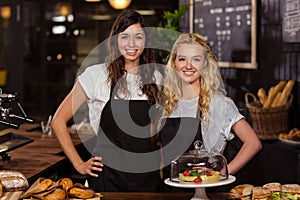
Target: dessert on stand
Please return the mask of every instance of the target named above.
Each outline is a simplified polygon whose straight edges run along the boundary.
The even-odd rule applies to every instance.
[[[213,153],[208,153],[202,148],[198,145],[202,143],[196,140],[195,145],[195,149],[183,155],[172,161],[171,166],[170,177],[164,180],[165,184],[175,187],[186,188],[195,188],[195,193],[191,200],[209,200],[205,189],[208,187],[213,187],[226,185],[231,183],[235,181],[235,177],[231,175],[228,175],[227,162],[226,158],[222,155]]]

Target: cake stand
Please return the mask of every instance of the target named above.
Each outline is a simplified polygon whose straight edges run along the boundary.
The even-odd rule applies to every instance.
[[[220,180],[219,182],[211,183],[190,183],[179,181],[179,179],[173,179],[172,181],[168,178],[164,180],[165,184],[176,187],[185,188],[195,188],[195,193],[191,200],[209,200],[209,198],[207,197],[205,188],[209,187],[213,187],[226,185],[231,183],[235,181],[236,179],[234,176],[230,175],[229,174],[228,179]]]

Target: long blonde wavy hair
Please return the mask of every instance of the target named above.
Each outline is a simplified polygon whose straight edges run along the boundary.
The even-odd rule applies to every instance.
[[[204,56],[207,62],[202,71],[199,79],[200,87],[198,106],[200,110],[200,119],[204,119],[209,113],[209,106],[212,96],[216,92],[220,92],[226,95],[226,93],[218,65],[215,54],[212,51],[210,47],[202,36],[196,33],[185,33],[181,34],[174,44],[170,55],[168,61],[165,72],[165,83],[164,81],[162,104],[164,108],[164,112],[163,116],[166,117],[170,116],[172,112],[175,108],[178,100],[182,97],[182,81],[176,71],[175,60],[177,55],[177,51],[180,45],[185,44],[199,44],[203,47],[204,51]]]

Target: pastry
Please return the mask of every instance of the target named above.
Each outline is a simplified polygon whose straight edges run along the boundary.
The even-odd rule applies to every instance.
[[[62,190],[64,189],[57,188],[52,192],[50,193],[45,196],[45,200],[62,200],[66,199],[67,195],[66,191]]]
[[[68,191],[72,186],[73,188],[73,181],[69,178],[63,178],[58,181],[58,185],[61,186],[64,191]]]
[[[95,196],[95,192],[91,189],[90,189],[79,183],[77,183],[69,190],[69,194],[74,197],[79,198],[86,199],[91,198]]]

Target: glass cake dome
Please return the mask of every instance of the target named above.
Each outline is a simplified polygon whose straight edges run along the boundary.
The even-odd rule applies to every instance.
[[[201,145],[201,141],[197,141],[194,143],[195,149],[190,151],[186,154],[183,155],[172,161],[171,165],[170,176],[170,181],[180,183],[206,184],[213,184],[228,179],[228,175],[227,162],[226,158],[222,154],[209,153],[204,150]]]

